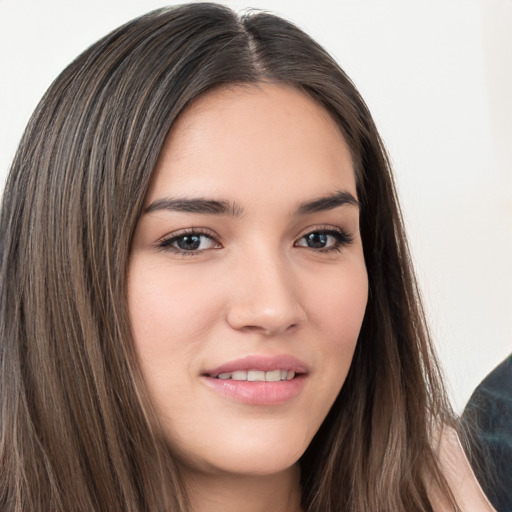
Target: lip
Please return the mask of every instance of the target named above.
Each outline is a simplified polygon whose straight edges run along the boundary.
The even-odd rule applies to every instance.
[[[262,355],[251,355],[236,359],[214,368],[205,370],[203,376],[211,377],[219,375],[221,373],[230,373],[236,371],[247,371],[254,370],[267,372],[277,369],[293,371],[297,374],[306,374],[309,370],[308,365],[297,358],[287,354],[274,355],[276,356]]]
[[[300,394],[307,380],[309,369],[307,364],[292,356],[284,354],[276,356],[256,355],[248,356],[231,361],[222,365],[205,371],[201,377],[206,386],[221,396],[235,402],[248,405],[273,406],[285,404]],[[256,382],[231,380],[222,380],[214,377],[222,373],[230,373],[236,371],[248,371],[252,370],[265,371],[271,371],[276,369],[292,371],[296,374],[293,379],[274,382]]]

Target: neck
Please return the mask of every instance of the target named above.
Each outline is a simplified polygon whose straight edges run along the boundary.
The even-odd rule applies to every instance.
[[[301,512],[300,501],[300,472],[297,465],[278,474],[259,476],[249,475],[251,476],[227,474],[204,474],[184,475],[190,502],[190,512],[199,512],[256,512]]]

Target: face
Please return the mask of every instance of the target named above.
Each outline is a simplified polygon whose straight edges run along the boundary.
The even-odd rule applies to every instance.
[[[216,90],[195,101],[174,124],[160,156],[134,236],[128,272],[128,302],[134,337],[145,381],[169,442],[189,471],[268,475],[291,468],[307,447],[339,393],[350,366],[367,301],[367,277],[359,231],[359,211],[352,157],[341,133],[326,111],[303,93],[286,86],[268,84]]]

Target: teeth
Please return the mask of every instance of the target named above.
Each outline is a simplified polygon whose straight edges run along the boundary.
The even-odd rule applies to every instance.
[[[247,380],[252,382],[257,381],[265,381],[265,372],[261,371],[256,371],[252,370],[248,372],[247,373]]]
[[[281,380],[281,371],[279,370],[276,370],[272,371],[266,372],[265,376],[265,380],[268,382],[275,382]]]
[[[295,375],[295,372],[290,370],[289,371],[276,369],[271,371],[266,372],[257,370],[227,372],[216,375],[216,378],[223,380],[230,380],[256,382],[275,382],[294,379]]]

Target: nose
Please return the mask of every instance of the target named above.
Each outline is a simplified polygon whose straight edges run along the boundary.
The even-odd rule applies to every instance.
[[[295,279],[285,261],[274,255],[262,254],[245,260],[237,272],[233,274],[232,291],[226,319],[231,328],[238,330],[258,332],[267,336],[274,336],[296,328],[303,323],[306,318],[305,312],[299,301]]]

